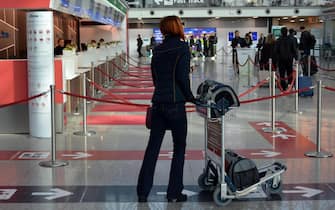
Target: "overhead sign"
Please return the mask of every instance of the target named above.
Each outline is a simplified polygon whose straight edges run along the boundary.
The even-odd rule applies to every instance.
[[[84,18],[88,18],[98,22],[115,26],[119,27],[121,24],[124,18],[128,8],[124,2],[120,0],[105,0],[107,1],[99,0],[54,0],[53,3],[52,8],[59,11],[80,17]]]
[[[187,7],[194,6],[192,7],[203,6],[207,6],[207,1],[203,0],[154,0],[153,3],[154,3],[153,5],[157,7],[165,6],[182,7]]]

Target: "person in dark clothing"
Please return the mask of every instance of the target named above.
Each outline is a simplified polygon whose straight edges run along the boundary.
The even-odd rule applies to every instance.
[[[156,44],[156,40],[153,34],[150,40],[150,48],[153,49],[155,48]]]
[[[212,33],[209,37],[209,41],[208,39],[209,45],[209,56],[212,57],[216,55],[216,51],[217,37],[215,33],[213,35]]]
[[[245,46],[245,42],[243,38],[240,37],[240,34],[238,30],[236,30],[235,33],[235,35],[232,41],[232,43],[231,45],[233,49],[233,59],[232,57],[233,65],[234,70],[235,68],[236,73],[239,73],[239,65],[237,53],[237,49],[235,49],[239,47],[243,47]]]
[[[206,34],[203,34],[203,52],[205,57],[208,57],[209,51],[209,45],[208,41],[207,36]]]
[[[281,79],[281,85],[284,91],[285,90],[286,90],[288,85],[285,80],[282,80],[283,78],[288,77],[288,83],[291,84],[292,80],[293,65],[293,61],[294,57],[297,61],[297,52],[296,48],[292,39],[287,35],[288,31],[286,27],[282,27],[284,28],[281,28],[281,36],[277,39],[275,47],[275,52],[277,56],[277,61],[279,69],[279,71]]]
[[[57,43],[57,45],[54,49],[54,56],[63,55],[63,51],[65,44],[64,39],[59,39]]]
[[[143,42],[141,38],[140,34],[138,34],[137,43],[137,50],[139,57],[142,57],[143,55],[141,51],[143,43]]]
[[[310,55],[310,51],[312,48],[312,36],[310,32],[306,30],[304,26],[301,26],[300,28],[301,32],[302,30],[300,38],[299,49],[303,51],[303,55],[305,56],[309,56]]]
[[[289,36],[293,41],[293,43],[297,53],[297,56],[295,57],[298,57],[298,41],[296,37],[295,38],[296,32],[295,30],[291,28],[290,30],[289,28]]]
[[[186,146],[187,126],[187,122],[185,106],[185,102],[194,102],[195,100],[190,88],[189,71],[190,73],[190,51],[184,37],[183,27],[180,19],[176,16],[166,16],[160,22],[160,30],[164,37],[163,43],[154,49],[151,66],[152,76],[155,89],[152,99],[152,110],[151,127],[149,141],[145,153],[144,158],[138,179],[137,192],[139,202],[147,202],[147,198],[153,185],[153,178],[157,160],[161,146],[166,130],[171,130],[173,139],[173,155],[170,172],[169,181],[167,192],[167,198],[169,202],[182,202],[187,200],[187,196],[182,193],[183,187],[183,172]]]
[[[276,40],[272,33],[268,34],[266,38],[262,48],[261,51],[260,68],[260,69],[264,70],[263,69],[269,70],[269,61],[270,57],[272,59],[272,63],[275,64],[276,62],[274,53],[275,45]],[[273,67],[272,70],[275,70]]]

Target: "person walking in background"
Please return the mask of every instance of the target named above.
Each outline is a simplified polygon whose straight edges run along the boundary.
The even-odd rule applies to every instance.
[[[244,39],[240,37],[240,34],[238,30],[236,30],[235,33],[235,35],[232,41],[232,43],[231,45],[233,49],[233,56],[232,60],[233,64],[233,68],[234,68],[236,73],[239,74],[239,68],[238,64],[239,65],[237,52],[237,48],[240,47],[244,47],[245,43]]]
[[[167,193],[167,198],[169,202],[182,202],[187,200],[187,196],[182,193],[183,187],[183,175],[185,155],[187,130],[187,120],[186,115],[185,102],[194,102],[195,100],[190,88],[190,82],[189,78],[190,68],[190,51],[183,32],[183,26],[179,17],[175,16],[166,16],[160,22],[160,30],[164,37],[163,43],[158,46],[154,49],[151,66],[152,76],[155,89],[152,99],[151,127],[149,141],[145,153],[144,158],[138,179],[137,192],[139,202],[147,202],[147,198],[153,185],[153,178],[157,160],[166,130],[171,130],[173,141],[173,155],[170,172]]]
[[[54,49],[54,56],[63,55],[63,50],[65,47],[65,43],[64,39],[58,39],[57,44],[57,45]]]
[[[141,40],[141,36],[142,35],[138,34],[137,43],[137,48],[138,56],[140,57],[144,56],[143,55],[141,51],[143,43],[142,38]]]
[[[297,53],[296,57],[298,58],[299,57],[298,54],[299,54],[298,51],[299,51],[298,46],[298,41],[296,37],[295,38],[296,32],[295,30],[291,28],[290,30],[289,28],[289,39],[290,37],[293,41],[293,43]]]
[[[297,61],[297,55],[296,48],[293,41],[289,36],[288,38],[288,31],[286,27],[282,27],[284,28],[281,28],[281,35],[276,42],[275,48],[275,52],[277,56],[276,62],[278,63],[279,71],[281,79],[281,87],[285,90],[286,90],[288,85],[284,79],[282,78],[288,77],[288,83],[291,84],[293,77],[292,73],[293,71],[293,61],[294,57]]]
[[[156,40],[153,34],[152,37],[150,39],[150,48],[153,50],[155,48],[156,44]]]
[[[275,56],[274,52],[276,40],[272,33],[268,34],[266,38],[262,48],[261,51],[260,68],[261,69],[269,70],[269,60],[271,57],[273,65],[274,64],[276,64]],[[275,68],[271,68],[274,70],[275,70]]]
[[[310,54],[311,49],[313,49],[315,44],[315,37],[307,30],[306,30],[304,26],[301,26],[300,29],[302,31],[301,34],[299,46],[299,49],[303,51],[303,56],[309,56]]]
[[[205,57],[208,57],[209,46],[208,39],[206,34],[203,34],[203,41],[202,39],[203,43],[203,53]]]

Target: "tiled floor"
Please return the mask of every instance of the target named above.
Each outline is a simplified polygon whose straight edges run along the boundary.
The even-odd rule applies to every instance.
[[[262,101],[243,105],[227,114],[225,132],[226,141],[225,146],[240,152],[249,157],[253,157],[258,166],[276,161],[286,164],[288,169],[283,176],[284,192],[278,196],[265,197],[260,190],[260,197],[248,198],[240,200],[235,200],[226,207],[219,207],[213,202],[211,193],[202,191],[197,185],[197,180],[203,169],[204,165],[201,152],[204,148],[204,121],[197,113],[188,113],[189,133],[184,178],[185,189],[189,195],[189,201],[185,203],[171,204],[166,202],[164,194],[168,180],[168,174],[170,163],[169,156],[172,149],[171,135],[167,132],[162,148],[161,156],[156,168],[155,185],[147,204],[137,204],[136,199],[135,187],[143,153],[147,143],[149,133],[143,125],[138,126],[89,126],[89,130],[94,130],[98,133],[91,137],[84,137],[74,136],[73,132],[81,129],[81,117],[69,115],[69,121],[64,133],[57,135],[57,143],[58,157],[69,161],[69,166],[51,169],[38,166],[41,160],[20,159],[23,151],[47,152],[51,149],[49,139],[38,139],[23,135],[16,135],[0,134],[0,209],[8,210],[13,209],[17,210],[26,209],[41,210],[48,209],[156,209],[286,209],[307,209],[314,210],[319,209],[328,210],[335,209],[335,167],[334,158],[309,158],[303,156],[305,146],[294,138],[286,140],[282,139],[265,140],[264,135],[251,126],[251,122],[262,122],[270,120],[270,101]],[[316,143],[316,116],[317,94],[312,97],[299,98],[299,113],[294,112],[295,97],[292,95],[276,99],[277,105],[276,120],[284,123],[296,132],[297,136],[309,142]],[[241,93],[248,89],[248,79],[246,75],[246,67],[241,68],[239,78],[233,73],[230,56],[224,56],[224,63],[219,55],[216,61],[210,60],[201,61],[192,75],[192,87],[195,94],[198,84],[206,79],[213,79],[231,85],[237,93]],[[323,90],[323,99],[321,149],[335,153],[334,131],[335,115],[334,109],[335,99],[335,92]],[[321,78],[326,86],[335,87],[335,73],[321,71],[313,77],[314,82]],[[251,99],[269,95],[269,88],[260,88],[240,100]],[[278,160],[274,157],[267,158],[261,155],[254,155],[263,151],[272,151],[283,153]],[[134,113],[119,113],[95,112],[90,115],[129,114]],[[311,195],[302,191],[315,189],[317,194]],[[251,84],[255,84],[257,80],[257,72],[251,78]],[[55,192],[61,192],[60,197],[55,196]],[[150,101],[136,101],[144,104]],[[287,145],[284,141],[291,141]],[[85,156],[74,156],[80,154]]]

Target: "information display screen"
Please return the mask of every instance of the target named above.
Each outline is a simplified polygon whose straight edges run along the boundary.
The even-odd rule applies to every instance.
[[[195,38],[201,38],[204,34],[209,35],[215,33],[216,33],[216,28],[198,27],[196,28],[184,28],[184,33],[187,39],[191,36],[192,36]],[[154,36],[156,40],[156,42],[161,43],[163,39],[163,35],[161,33],[159,28],[154,28],[153,31]]]

